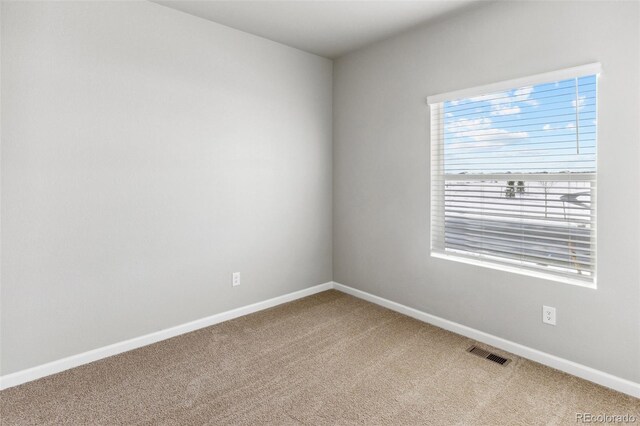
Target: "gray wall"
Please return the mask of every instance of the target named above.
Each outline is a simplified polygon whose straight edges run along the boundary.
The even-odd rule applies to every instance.
[[[636,2],[497,2],[482,5],[428,26],[421,27],[338,59],[334,65],[334,281],[348,285],[436,315],[628,379],[640,381],[640,282],[638,265],[640,257],[640,177],[638,169],[640,130],[640,4]],[[604,72],[600,81],[598,161],[598,290],[590,289],[429,257],[429,138],[426,96],[597,61],[602,63]],[[541,324],[541,308],[544,303],[558,309],[558,325],[553,327]]]
[[[148,2],[2,3],[2,286],[1,291],[2,375],[331,280],[331,107],[332,62],[325,59]],[[231,288],[231,272],[242,272],[242,286]]]

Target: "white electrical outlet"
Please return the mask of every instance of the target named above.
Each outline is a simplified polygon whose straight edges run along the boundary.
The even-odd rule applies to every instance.
[[[236,272],[232,274],[232,286],[239,286],[241,282],[241,279],[240,272]]]
[[[543,323],[544,323],[555,326],[556,324],[556,309],[555,307],[543,306],[543,319],[542,317]]]

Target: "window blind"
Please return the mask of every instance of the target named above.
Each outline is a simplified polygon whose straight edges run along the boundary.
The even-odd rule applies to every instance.
[[[596,176],[597,110],[597,67],[592,65],[535,77],[429,98],[431,114],[431,250],[433,255],[584,285],[595,285],[596,259]]]

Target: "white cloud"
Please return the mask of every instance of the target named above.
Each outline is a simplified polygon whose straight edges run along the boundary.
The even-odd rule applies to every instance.
[[[447,131],[451,132],[454,137],[462,139],[467,137],[477,143],[470,144],[469,142],[461,142],[465,147],[472,148],[478,148],[487,145],[506,145],[505,139],[515,139],[528,137],[528,133],[523,131],[517,132],[511,132],[505,129],[494,127],[494,124],[489,117],[473,119],[463,118],[453,121],[447,124]],[[487,142],[482,145],[477,142]]]
[[[520,113],[521,110],[519,106],[510,104],[506,104],[508,105],[495,105],[493,108],[493,112],[492,110],[491,115],[500,115],[498,116],[516,114]]]
[[[450,129],[455,129],[459,127],[466,127],[482,125],[484,126],[488,126],[492,124],[492,120],[487,117],[482,117],[478,118],[470,119],[466,117],[461,117],[447,123],[447,129],[452,130]]]
[[[475,143],[468,147],[475,148],[486,145],[506,145],[505,139],[517,139],[529,137],[528,133],[523,131],[519,132],[510,132],[504,129],[496,128],[485,128],[483,129],[476,129],[468,132],[464,132],[463,136],[467,137],[477,142],[485,142],[487,143],[482,145]]]
[[[543,127],[543,130],[548,131],[546,130],[551,130],[552,128],[553,127],[549,124],[545,124]]]
[[[487,147],[493,147],[497,145],[507,145],[504,143],[496,143],[493,141],[477,141],[473,142],[459,142],[448,144],[446,148],[453,149],[465,149],[472,150]],[[462,151],[457,154],[463,154],[466,152]]]
[[[578,110],[582,110],[583,109],[586,102],[586,96],[583,95],[578,97],[578,103],[577,101],[578,106]],[[572,107],[576,108],[576,101],[575,98],[572,102]]]
[[[490,114],[496,116],[517,114],[521,112],[521,108],[516,103],[522,103],[533,106],[538,105],[537,101],[531,98],[534,88],[531,86],[527,86],[511,91],[507,91],[499,92],[467,98],[466,101],[473,102],[488,102],[491,106],[491,110]]]
[[[533,86],[528,86],[521,88],[517,89],[514,93],[514,98],[515,96],[517,101],[520,101],[532,106],[537,106],[539,102],[534,99],[531,99],[531,95],[534,90]]]
[[[524,96],[526,100],[528,98],[529,98],[534,89],[533,88],[532,86],[526,86],[528,87],[523,87],[518,89],[514,92],[514,96]]]
[[[512,131],[499,127],[499,122],[494,124],[490,117],[483,117],[472,119],[465,117],[449,120],[446,126],[446,131],[459,141],[449,145],[450,147],[474,149],[481,148],[485,146],[507,145],[509,139],[520,139],[530,136],[526,131]],[[530,105],[537,105],[536,101],[530,98],[535,89],[531,85],[510,91],[506,91],[477,96],[451,102],[452,106],[464,102],[487,102],[491,107],[490,116],[502,116],[513,115],[521,113],[521,102]],[[446,116],[450,118],[455,117],[454,113]]]

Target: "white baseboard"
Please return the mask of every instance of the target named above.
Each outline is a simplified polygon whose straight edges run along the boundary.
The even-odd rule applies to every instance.
[[[12,387],[66,370],[141,347],[229,320],[305,297],[333,288],[333,283],[329,282],[301,290],[217,314],[204,318],[166,329],[99,348],[27,369],[6,375],[0,377],[0,390]]]
[[[205,318],[96,349],[0,377],[0,390],[15,386],[92,362],[206,327],[331,289],[337,290],[376,304],[419,320],[456,333],[567,373],[635,397],[640,399],[640,384],[516,343],[418,310],[348,286],[333,282],[329,282],[305,289],[210,316]]]
[[[540,351],[442,318],[418,310],[363,291],[334,282],[332,288],[419,320],[453,332],[539,363],[601,385],[635,397],[640,399],[640,383],[633,382],[587,366]]]

